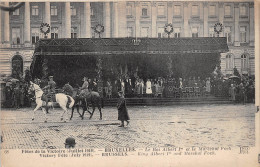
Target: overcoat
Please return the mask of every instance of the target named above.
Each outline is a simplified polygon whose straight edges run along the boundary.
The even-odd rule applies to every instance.
[[[125,98],[121,97],[118,99],[117,107],[118,111],[118,120],[125,121],[130,120],[127,109],[126,105],[126,101]]]

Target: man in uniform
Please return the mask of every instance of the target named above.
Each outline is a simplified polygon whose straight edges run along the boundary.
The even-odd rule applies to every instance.
[[[48,85],[43,88],[44,91],[43,98],[42,100],[46,102],[46,106],[47,108],[47,103],[51,100],[53,95],[55,94],[56,83],[53,79],[53,76],[49,76],[49,78]]]

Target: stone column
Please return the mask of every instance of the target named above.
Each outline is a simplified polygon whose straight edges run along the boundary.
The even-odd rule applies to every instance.
[[[30,27],[31,29],[30,20],[30,4],[29,2],[25,2],[25,7],[24,22],[24,43],[25,47],[30,47],[31,36],[31,32]]]
[[[104,27],[105,31],[104,34],[105,38],[110,38],[111,36],[110,31],[111,33],[111,28],[110,21],[111,17],[110,10],[110,2],[104,2],[103,5],[104,3],[103,7],[104,5],[104,17],[103,15],[104,21]]]
[[[65,2],[65,31],[64,38],[71,38],[71,15],[70,6],[70,2]]]
[[[117,38],[119,34],[118,33],[118,2],[113,2],[113,13],[114,11],[113,20],[113,25],[114,23],[113,28],[113,37]]]
[[[51,27],[51,23],[50,8],[50,2],[45,2],[45,8],[44,19],[44,23],[48,23]],[[51,37],[51,33],[48,33],[47,36],[47,38],[50,38]]]
[[[140,19],[141,15],[140,2],[135,2],[135,11],[136,9],[135,14],[135,35],[136,37],[140,37]]]
[[[203,2],[203,9],[204,13],[203,17],[204,15],[203,22],[204,20],[203,28],[204,34],[203,32],[204,37],[208,37],[208,2]]]
[[[83,20],[82,38],[90,38],[91,36],[91,11],[90,2],[84,2]]]
[[[240,43],[239,39],[240,37],[239,38],[240,34],[239,30],[240,32],[239,27],[239,3],[234,3],[235,11],[234,16],[235,14],[234,18],[235,16],[235,28],[234,26],[235,31],[234,46],[240,46]]]
[[[152,32],[152,37],[157,37],[157,26],[156,22],[157,18],[157,13],[156,2],[151,2],[152,11],[151,14],[152,12],[151,20],[152,18],[151,26],[152,30],[151,28]]]
[[[83,20],[82,38],[91,38],[91,13],[90,2],[84,2]]]
[[[168,23],[172,23],[173,17],[173,2],[169,2],[167,3],[167,7],[168,15],[167,13],[168,18],[167,16]]]
[[[127,25],[126,10],[126,2],[124,1],[119,1],[118,4],[118,37],[127,37]]]
[[[219,21],[223,26],[224,18],[224,6],[223,8],[224,4],[223,2],[219,2]],[[219,37],[224,37],[224,33],[223,30],[224,32],[224,28],[221,33],[220,31]]]
[[[255,36],[254,21],[254,4],[255,3],[251,2],[249,4],[249,18],[250,22],[249,25],[250,23],[249,27],[250,25],[249,34],[249,42],[250,46],[254,46],[255,44]]]
[[[189,26],[189,22],[188,24],[189,18],[189,8],[188,10],[189,3],[187,2],[185,2],[183,3],[184,7],[184,37],[189,37],[189,28],[190,30]]]
[[[4,42],[6,46],[10,45],[10,26],[9,13],[8,11],[4,11]],[[9,2],[5,2],[4,4],[5,6],[9,6]]]

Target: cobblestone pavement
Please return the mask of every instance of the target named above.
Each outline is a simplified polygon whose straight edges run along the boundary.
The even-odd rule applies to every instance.
[[[118,127],[119,123],[117,119],[117,111],[115,107],[107,107],[103,109],[103,120],[99,120],[99,112],[96,111],[92,119],[88,119],[88,114],[85,115],[85,119],[81,120],[76,111],[72,120],[66,123],[60,121],[60,115],[62,111],[59,107],[54,110],[50,110],[50,114],[47,114],[48,118],[48,122],[44,123],[43,113],[38,109],[34,122],[31,120],[32,108],[25,108],[16,110],[2,109],[1,114],[1,128],[3,139],[1,147],[4,149],[25,149],[64,148],[64,142],[67,137],[74,137],[77,143],[76,147],[93,148],[118,147],[162,147],[181,146],[185,147],[194,146],[254,146],[255,140],[255,108],[254,104],[248,104],[244,105],[240,104],[235,105],[231,104],[221,105],[193,105],[171,106],[154,106],[128,107],[131,120],[129,127]]]

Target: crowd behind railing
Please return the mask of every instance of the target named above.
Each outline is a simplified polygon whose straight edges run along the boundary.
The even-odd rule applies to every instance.
[[[225,97],[235,102],[240,103],[254,102],[255,94],[255,82],[254,78],[243,76],[242,78],[238,77],[230,78],[226,78],[222,77],[218,79],[214,78],[213,79],[209,78],[201,79],[200,77],[178,78],[167,78],[147,79],[145,80],[140,78],[134,79],[129,78],[122,80],[109,80],[102,82],[102,86],[100,86],[100,82],[95,79],[88,79],[89,85],[89,90],[103,92],[103,97],[108,98],[117,98],[117,92],[122,91],[125,95],[126,98],[195,98],[211,96],[216,96]],[[32,96],[31,98],[28,93],[28,89],[29,83],[24,81],[23,79],[19,80],[13,79],[15,80],[6,82],[4,86],[1,85],[1,93],[4,97],[4,101],[2,100],[3,107],[11,107],[15,108],[26,107],[31,107]],[[40,79],[33,81],[40,85]]]

